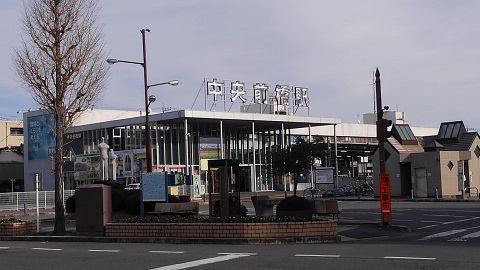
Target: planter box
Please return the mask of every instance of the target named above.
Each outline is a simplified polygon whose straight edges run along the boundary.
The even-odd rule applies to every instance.
[[[336,221],[306,221],[304,222],[281,222],[259,223],[110,223],[105,226],[105,235],[108,237],[151,237],[174,238],[195,238],[224,239],[251,239],[274,238],[278,239],[296,237],[334,237],[338,236],[337,225]]]
[[[278,208],[276,212],[276,216],[277,218],[292,217],[299,218],[303,218],[307,220],[312,220],[312,211],[310,210],[278,210]]]
[[[0,236],[11,236],[28,235],[35,234],[37,231],[37,223],[34,221],[24,221],[26,222],[10,223],[0,223]]]

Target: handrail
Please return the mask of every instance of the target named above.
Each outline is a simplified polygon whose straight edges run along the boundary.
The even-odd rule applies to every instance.
[[[466,191],[471,189],[475,189],[477,194],[477,198],[479,198],[480,200],[479,193],[479,189],[476,187],[465,187],[464,190]]]

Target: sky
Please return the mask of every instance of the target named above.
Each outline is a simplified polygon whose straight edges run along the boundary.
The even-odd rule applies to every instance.
[[[377,67],[381,74],[382,102],[392,110],[405,112],[405,123],[418,127],[439,127],[441,122],[462,120],[469,129],[480,130],[480,119],[477,115],[480,101],[480,15],[480,1],[416,0],[347,0],[335,1],[313,0],[148,0],[137,1],[101,0],[97,21],[103,28],[107,57],[136,62],[142,62],[142,37],[139,29],[147,28],[152,31],[146,35],[148,84],[179,80],[179,85],[174,87],[166,85],[150,88],[148,93],[157,96],[157,101],[151,105],[153,112],[160,112],[164,106],[176,109],[205,109],[205,91],[204,80],[216,79],[229,85],[231,81],[244,81],[248,92],[255,82],[268,84],[272,92],[277,84],[308,87],[309,109],[302,108],[298,113],[318,117],[339,118],[346,123],[356,123],[362,120],[362,114],[374,112],[373,73]],[[20,0],[1,0],[0,5],[0,87],[0,119],[19,119],[23,110],[39,108],[27,90],[23,88],[12,66],[13,51],[25,36],[20,21],[23,5]],[[111,109],[144,110],[143,70],[141,66],[120,63],[110,66],[108,83],[96,108]],[[208,106],[206,110],[223,110],[224,105],[214,107]]]

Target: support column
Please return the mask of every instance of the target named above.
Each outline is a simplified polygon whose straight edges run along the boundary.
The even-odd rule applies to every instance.
[[[188,175],[189,173],[189,141],[188,137],[191,136],[188,132],[188,120],[186,119],[184,119],[184,131],[185,149],[185,175]]]
[[[335,161],[335,188],[338,188],[338,151],[337,143],[336,128],[336,124],[334,124],[334,143]]]

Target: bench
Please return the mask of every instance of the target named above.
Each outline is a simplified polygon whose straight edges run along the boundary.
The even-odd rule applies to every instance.
[[[199,211],[199,203],[197,202],[180,202],[178,203],[155,203],[155,207],[153,212],[148,212],[148,214],[163,215],[198,215]]]
[[[256,216],[263,217],[273,216],[273,207],[280,202],[280,199],[272,199],[267,196],[262,195],[260,196],[251,196],[251,198],[255,211]]]
[[[334,199],[313,199],[315,200],[310,200],[311,204],[312,204],[313,214],[318,215],[326,215],[330,216],[330,214],[334,220],[336,215],[338,221],[339,215],[341,212],[338,206],[338,201]]]

